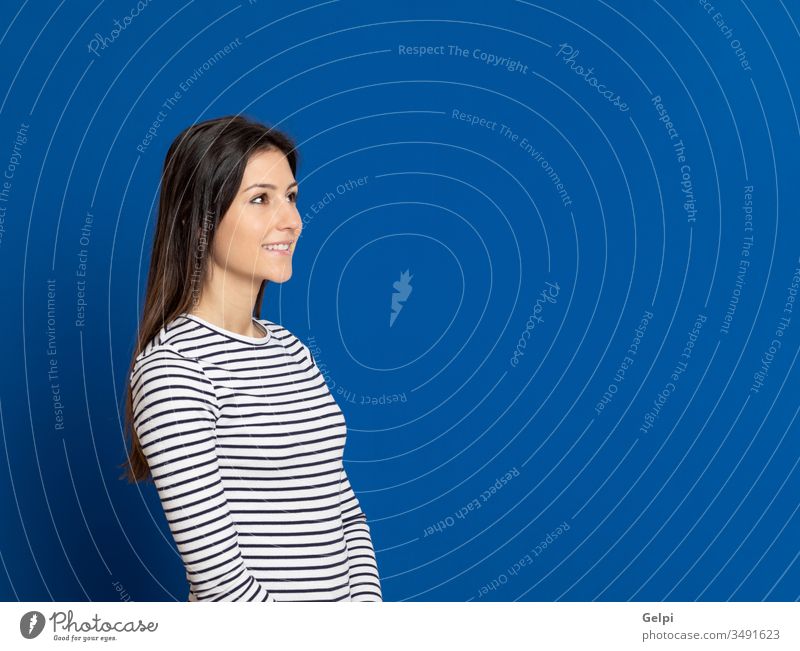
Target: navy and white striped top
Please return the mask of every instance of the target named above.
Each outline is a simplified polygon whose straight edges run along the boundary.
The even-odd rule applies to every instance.
[[[267,334],[262,337],[245,336],[223,329],[196,316],[184,313],[165,326],[137,357],[130,377],[133,394],[134,424],[190,584],[189,601],[383,601],[370,528],[342,465],[347,430],[345,420],[308,347],[287,329],[266,319],[253,319]]]

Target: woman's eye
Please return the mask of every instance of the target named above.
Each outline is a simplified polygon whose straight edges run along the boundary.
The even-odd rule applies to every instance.
[[[263,193],[258,195],[251,200],[251,203],[260,204],[268,203],[268,197],[267,193]],[[292,192],[288,196],[290,203],[297,203],[297,192]],[[260,199],[264,199],[264,201],[257,201]]]

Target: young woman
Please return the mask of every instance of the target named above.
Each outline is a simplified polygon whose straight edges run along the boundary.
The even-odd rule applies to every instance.
[[[303,224],[297,209],[297,152],[289,136],[243,117],[229,116],[193,125],[182,132],[169,147],[163,170],[157,223],[138,342],[131,361],[126,416],[132,442],[125,475],[132,482],[153,478],[190,585],[189,601],[382,601],[382,593],[369,527],[342,464],[347,429],[342,412],[330,392],[308,347],[283,326],[259,317],[265,282],[286,282],[292,275],[292,257]]]

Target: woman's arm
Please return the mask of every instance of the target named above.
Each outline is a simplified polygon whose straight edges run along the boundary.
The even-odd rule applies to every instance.
[[[346,472],[342,466],[339,483],[340,505],[344,536],[348,552],[348,556],[351,596],[351,601],[382,601],[382,593],[376,559],[367,519],[351,486]],[[309,362],[317,372],[321,373],[308,346],[293,335]]]
[[[185,357],[168,344],[155,347],[136,362],[131,377],[135,426],[172,534],[183,562],[192,591],[198,601],[276,601],[244,564],[236,531],[223,490],[216,452],[214,432],[219,411],[213,386],[197,360]]]
[[[353,491],[345,470],[342,469],[339,486],[340,490],[340,498],[344,535],[347,547],[350,572],[351,601],[382,601],[382,593],[376,559],[369,528],[366,517]]]

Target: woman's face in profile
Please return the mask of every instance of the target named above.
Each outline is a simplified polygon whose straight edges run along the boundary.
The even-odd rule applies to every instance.
[[[298,186],[284,153],[275,149],[254,154],[248,161],[238,193],[220,222],[213,243],[212,261],[228,273],[234,273],[257,281],[266,280],[280,283],[290,279],[292,272],[292,255],[303,223],[296,206]],[[288,246],[273,247],[266,248],[268,244],[289,242]]]

